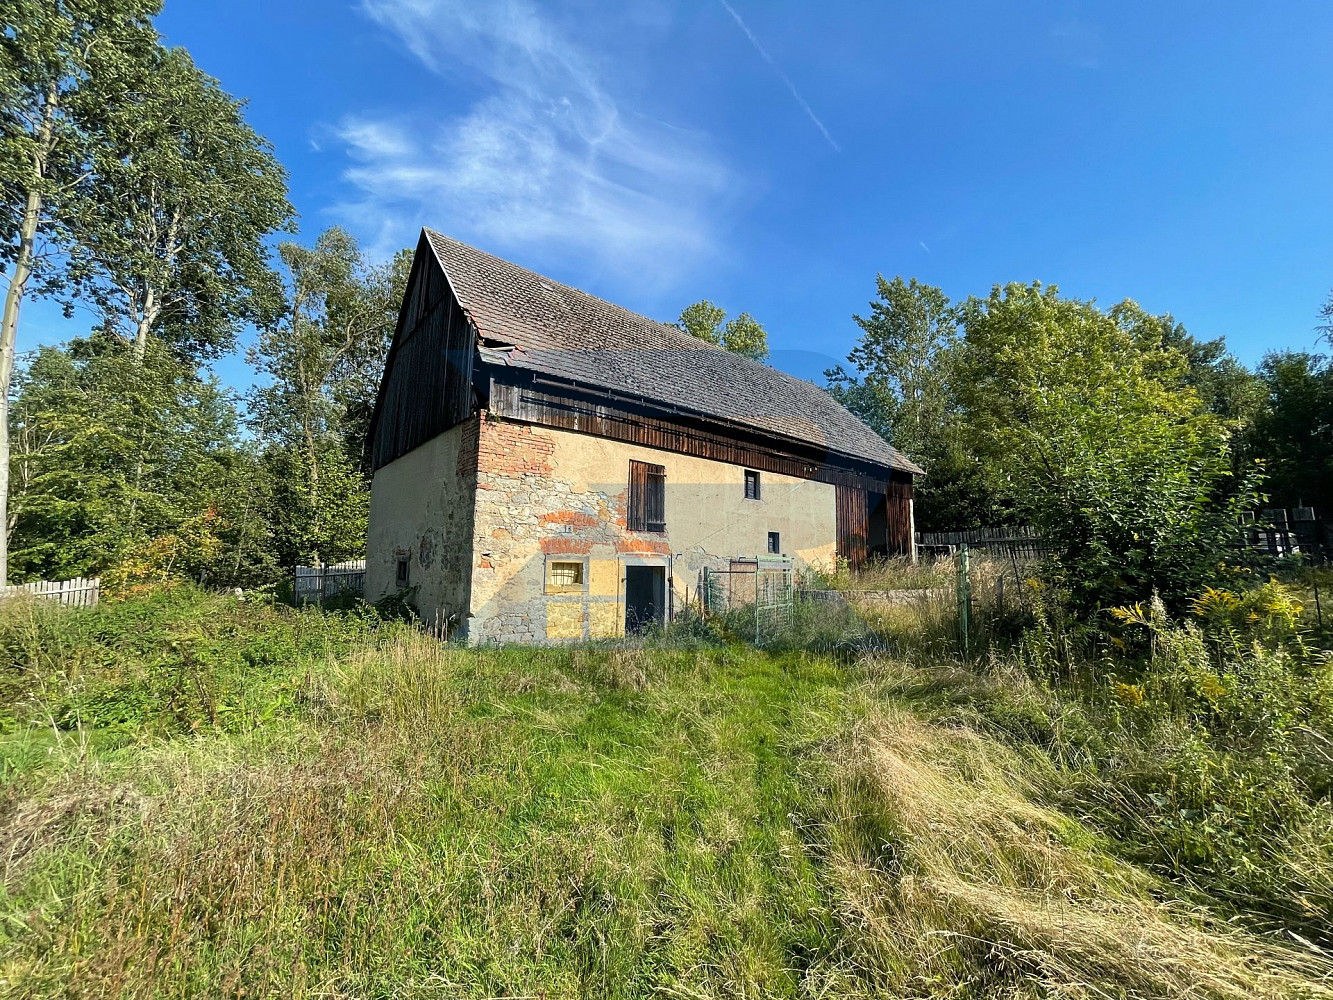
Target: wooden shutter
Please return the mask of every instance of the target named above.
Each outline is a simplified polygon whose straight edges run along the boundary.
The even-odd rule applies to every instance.
[[[627,528],[634,531],[665,532],[665,466],[635,461],[630,461],[629,500],[627,514]]]

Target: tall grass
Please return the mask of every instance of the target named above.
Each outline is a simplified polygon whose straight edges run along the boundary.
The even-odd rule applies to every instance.
[[[1016,673],[1008,684],[962,665],[863,655],[852,660],[793,648],[760,650],[706,638],[678,647],[461,650],[371,619],[239,606],[227,599],[187,592],[89,612],[23,614],[0,624],[14,678],[0,757],[11,762],[0,820],[0,996],[364,996],[1235,997],[1329,996],[1329,963],[1317,949],[1226,922],[1232,911],[1178,891],[1160,872],[1128,856],[1101,819],[1085,812],[1072,775],[1093,760],[1095,721],[1049,686]],[[155,708],[141,692],[174,693],[190,662],[205,693],[185,711]],[[125,723],[123,705],[141,706],[141,726]]]

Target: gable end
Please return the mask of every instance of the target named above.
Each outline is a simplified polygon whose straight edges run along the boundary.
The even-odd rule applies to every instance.
[[[460,304],[441,265],[423,234],[418,245],[377,399],[370,435],[371,469],[377,470],[466,419],[477,406],[472,380],[476,338],[475,327]]]

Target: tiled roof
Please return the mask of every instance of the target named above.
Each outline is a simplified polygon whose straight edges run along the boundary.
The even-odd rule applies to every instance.
[[[427,236],[462,306],[468,311],[488,347],[503,349],[485,351],[487,359],[635,396],[703,415],[735,422],[803,443],[814,443],[851,458],[914,473],[922,471],[817,386],[705,342],[677,328],[657,322],[427,229]]]

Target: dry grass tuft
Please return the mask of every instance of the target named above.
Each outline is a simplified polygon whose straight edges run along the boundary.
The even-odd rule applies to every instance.
[[[6,884],[23,873],[29,863],[45,848],[66,846],[77,830],[85,830],[87,836],[100,838],[110,829],[147,816],[151,800],[132,787],[91,785],[70,783],[70,790],[52,793],[49,789],[42,797],[21,799],[11,802],[0,822],[0,879]]]
[[[856,928],[867,966],[890,970],[887,987],[911,995],[940,995],[985,984],[989,993],[1065,997],[1194,997],[1221,1000],[1333,996],[1333,966],[1320,954],[1237,930],[1153,897],[1162,887],[1140,871],[1112,858],[1072,819],[1037,802],[1044,766],[966,728],[932,725],[905,711],[884,710],[860,726],[838,756],[832,866],[845,922]]]

